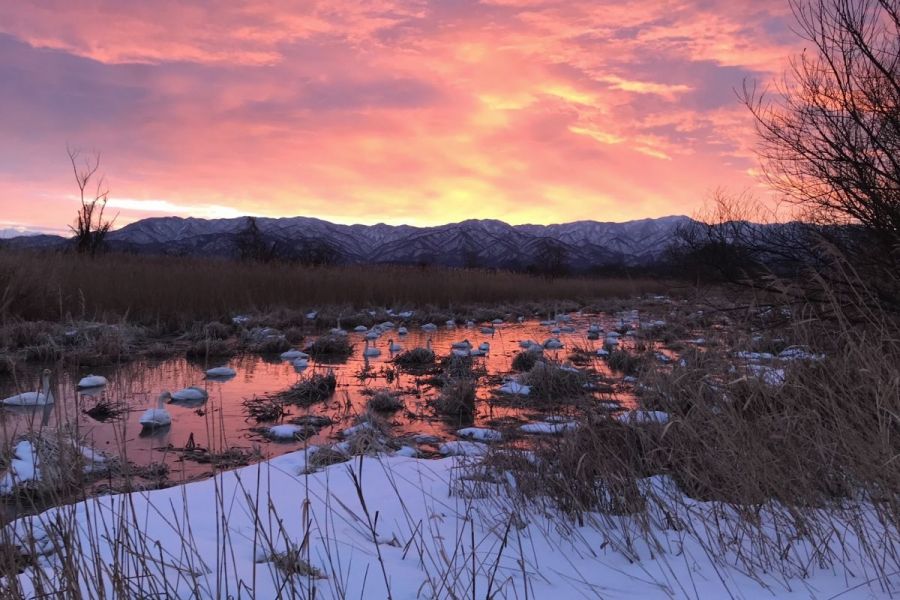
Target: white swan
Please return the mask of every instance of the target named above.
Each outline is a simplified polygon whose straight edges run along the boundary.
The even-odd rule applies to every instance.
[[[365,347],[363,351],[363,357],[376,357],[381,355],[381,350],[374,346],[370,347],[368,337],[365,342]]]
[[[309,355],[302,351],[294,349],[283,352],[279,357],[283,360],[308,359]]]
[[[105,386],[108,384],[108,380],[105,377],[92,374],[82,378],[77,385],[77,389],[92,388]]]
[[[145,428],[149,429],[165,427],[171,424],[171,416],[164,406],[165,401],[173,399],[169,392],[165,391],[160,394],[158,399],[156,408],[147,409],[140,418],[139,423]]]
[[[364,336],[367,341],[374,340],[378,339],[381,334],[380,330],[376,327],[371,330]]]
[[[472,345],[466,338],[462,341],[458,342],[452,342],[451,348],[456,349],[462,349],[467,350],[471,349]]]
[[[364,333],[368,331],[368,328],[364,325],[359,325],[354,328],[354,331],[360,333]]]
[[[207,378],[228,378],[236,376],[237,373],[235,369],[227,366],[222,366],[218,367],[215,367],[207,370],[206,373]]]
[[[104,376],[100,375],[89,375],[86,377],[82,377],[78,384],[78,389],[93,387],[102,387],[110,382]]]
[[[563,343],[557,338],[549,338],[544,342],[543,347],[546,349],[560,349],[564,347]]]
[[[404,326],[400,326],[397,330],[398,335],[399,335],[403,336],[408,334],[408,328]]]
[[[301,357],[293,360],[293,365],[295,369],[306,369],[309,365],[309,359]]]
[[[10,406],[32,406],[45,405],[54,403],[54,399],[49,383],[51,372],[49,369],[44,369],[42,373],[42,385],[40,391],[25,392],[3,399],[2,404]]]
[[[432,332],[437,330],[437,325],[436,325],[432,323],[427,323],[423,325],[422,324],[421,328],[423,331],[427,331]]]
[[[388,339],[388,348],[391,353],[395,353],[399,352],[403,350],[403,346],[401,344],[397,343],[392,339]]]
[[[488,352],[490,349],[490,343],[485,341],[486,342],[482,342],[479,346],[479,350],[480,350],[484,352]]]
[[[194,386],[190,386],[177,391],[171,394],[171,399],[174,401],[187,402],[193,402],[204,401],[208,399],[208,394],[204,389]]]

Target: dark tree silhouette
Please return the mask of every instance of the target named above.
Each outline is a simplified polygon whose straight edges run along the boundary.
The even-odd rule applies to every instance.
[[[339,252],[325,241],[320,239],[312,238],[301,240],[294,249],[290,251],[286,249],[280,253],[278,243],[274,247],[276,254],[283,255],[290,255],[302,264],[310,266],[323,266],[335,264],[339,261]]]
[[[79,252],[93,256],[105,247],[105,238],[113,223],[104,216],[109,192],[105,185],[105,179],[98,174],[100,163],[100,154],[96,152],[87,155],[77,148],[67,147],[67,152],[75,177],[79,193],[80,206],[75,223],[70,228],[74,235],[75,248]],[[94,183],[93,198],[86,191]]]
[[[568,264],[568,254],[564,245],[553,239],[547,238],[538,239],[533,265],[526,271],[552,278],[565,276],[569,273]]]
[[[771,94],[746,83],[741,97],[755,117],[760,140],[759,152],[764,173],[770,184],[799,209],[802,220],[820,225],[821,242],[842,271],[864,280],[881,300],[898,306],[900,262],[900,0],[790,0],[799,33],[809,45],[791,64],[783,80]]]
[[[247,223],[244,229],[237,234],[236,244],[240,260],[266,262],[270,262],[276,258],[274,249],[274,245],[267,240],[259,228],[256,217],[249,216],[245,218]]]

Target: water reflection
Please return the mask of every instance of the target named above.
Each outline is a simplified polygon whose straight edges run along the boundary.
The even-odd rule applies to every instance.
[[[257,423],[248,418],[243,401],[284,390],[312,374],[335,370],[338,388],[331,398],[307,408],[290,407],[291,416],[326,416],[332,423],[306,442],[315,444],[333,442],[363,409],[372,390],[385,387],[399,394],[406,408],[389,417],[393,435],[418,434],[447,439],[458,427],[435,417],[427,402],[436,393],[426,377],[413,375],[396,368],[391,360],[400,350],[431,347],[439,357],[464,347],[474,349],[486,371],[478,390],[479,408],[471,424],[484,427],[505,419],[529,420],[535,414],[526,408],[492,403],[493,392],[510,372],[512,359],[526,340],[559,339],[564,348],[545,351],[549,357],[564,361],[575,346],[589,350],[594,357],[586,367],[610,375],[605,363],[593,354],[604,342],[587,338],[592,324],[599,324],[608,330],[619,323],[602,315],[577,315],[560,328],[558,324],[543,325],[535,321],[427,330],[413,325],[405,335],[394,331],[368,341],[369,347],[381,350],[379,355],[362,356],[370,331],[349,333],[355,351],[346,361],[323,361],[310,358],[297,364],[297,357],[243,355],[227,361],[215,360],[207,363],[178,358],[160,361],[142,359],[110,369],[92,369],[93,374],[105,376],[110,382],[101,388],[76,389],[76,383],[88,372],[55,369],[55,405],[19,409],[5,408],[0,419],[2,437],[8,442],[27,430],[70,424],[96,448],[142,465],[164,460],[173,466],[173,471],[189,478],[210,471],[210,465],[179,460],[176,450],[193,444],[214,449],[260,445],[264,457],[284,453],[304,446],[302,441],[272,441],[259,434]],[[183,390],[193,388],[202,393],[176,398],[166,406],[172,418],[172,426],[145,431],[138,422],[145,409],[154,407],[162,390]],[[607,394],[597,400],[614,400],[631,407],[634,399],[626,387],[605,387]],[[85,413],[100,404],[123,409],[122,414],[100,421]],[[207,369],[224,366],[234,369],[235,374],[221,377],[206,375]],[[0,398],[16,392],[14,381],[0,379]],[[19,378],[22,382],[40,374],[40,366]]]

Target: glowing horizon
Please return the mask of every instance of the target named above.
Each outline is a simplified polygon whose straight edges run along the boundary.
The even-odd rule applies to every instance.
[[[63,231],[74,217],[74,187],[65,145],[100,149],[117,227],[150,216],[232,217],[246,214],[270,217],[308,216],[339,223],[435,225],[475,218],[496,218],[512,224],[631,220],[697,212],[717,187],[769,194],[755,172],[753,121],[732,90],[748,79],[765,84],[777,76],[798,44],[789,30],[790,11],[786,1],[675,0],[653,3],[582,0],[496,0],[328,2],[250,1],[221,5],[163,0],[148,5],[92,0],[89,7],[53,0],[35,6],[12,2],[0,7],[0,74],[6,85],[0,100],[0,229]]]

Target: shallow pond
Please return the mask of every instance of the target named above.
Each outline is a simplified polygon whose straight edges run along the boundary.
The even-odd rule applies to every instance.
[[[612,383],[597,400],[618,402],[624,409],[635,406],[631,387],[621,382],[596,355],[604,340],[587,340],[588,326],[598,324],[608,331],[621,325],[619,316],[574,314],[555,326],[531,321],[498,324],[492,334],[481,330],[484,325],[448,327],[442,325],[435,331],[423,331],[419,325],[410,325],[407,336],[390,329],[374,342],[381,356],[363,359],[364,333],[348,333],[354,352],[346,362],[321,364],[311,359],[307,368],[299,372],[290,361],[271,356],[246,355],[208,364],[177,358],[160,361],[138,360],[110,369],[55,369],[52,388],[57,402],[45,407],[0,410],[0,427],[6,444],[26,431],[68,423],[96,449],[139,465],[163,462],[169,466],[169,481],[180,481],[209,474],[212,466],[183,457],[182,448],[194,446],[218,451],[229,447],[258,448],[261,459],[301,448],[306,444],[333,443],[365,408],[368,399],[367,390],[388,388],[400,392],[405,408],[387,416],[392,436],[427,434],[443,439],[457,439],[456,430],[463,425],[490,427],[500,421],[525,423],[543,416],[530,409],[493,401],[503,375],[510,375],[513,357],[521,350],[519,342],[530,338],[541,343],[549,337],[559,337],[565,348],[545,351],[547,357],[564,362],[574,347],[591,349],[589,364],[580,366]],[[422,377],[395,367],[387,345],[390,338],[407,349],[426,346],[429,338],[438,357],[450,355],[452,342],[468,339],[476,349],[483,341],[490,344],[488,355],[474,359],[487,371],[479,380],[477,412],[473,422],[461,424],[438,419],[427,402],[439,392]],[[244,400],[285,390],[310,375],[333,369],[337,377],[337,390],[331,398],[306,408],[290,406],[290,418],[306,414],[327,416],[334,422],[306,441],[272,442],[258,431],[268,425],[249,420]],[[208,391],[208,400],[197,405],[167,404],[172,420],[171,426],[145,432],[138,421],[146,408],[154,407],[161,390],[175,390],[195,385]],[[37,366],[16,379],[0,378],[0,397],[36,388],[40,370]],[[126,412],[102,423],[85,414],[101,398],[122,404]],[[91,395],[76,391],[77,380],[90,373],[106,376],[110,383]],[[224,365],[234,368],[238,375],[225,381],[205,378],[205,369]],[[426,455],[437,447],[424,443],[420,449]],[[551,333],[552,326],[564,328],[560,333]]]

